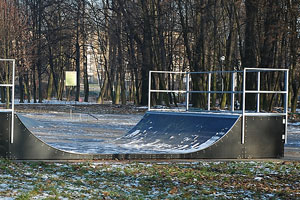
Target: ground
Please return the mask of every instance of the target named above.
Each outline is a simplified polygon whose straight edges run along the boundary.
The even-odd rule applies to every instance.
[[[1,199],[104,199],[234,199],[295,199],[300,198],[300,176],[299,174],[300,166],[299,162],[253,162],[255,161],[237,162],[211,162],[207,161],[193,162],[96,162],[68,163],[16,162],[0,161],[0,193]]]
[[[0,161],[0,199],[233,199],[300,199],[300,162],[293,158],[291,153],[289,159],[265,160],[220,161],[212,160],[148,161],[96,161],[72,162],[13,162],[4,160]],[[145,109],[132,106],[90,105],[76,105],[75,109],[70,105],[17,105],[16,109],[25,115],[43,121],[57,119],[57,121],[68,119],[73,124],[79,124],[97,122],[101,116],[102,132],[116,130],[114,134],[121,134],[134,125],[141,117]],[[299,134],[299,125],[294,123],[289,128],[296,142],[286,146],[294,151],[295,155],[299,154],[297,139]],[[51,142],[54,138],[41,131],[40,136]],[[68,141],[68,131],[59,135],[65,137],[63,140]],[[110,126],[102,126],[108,122]],[[95,132],[89,137],[94,137]]]

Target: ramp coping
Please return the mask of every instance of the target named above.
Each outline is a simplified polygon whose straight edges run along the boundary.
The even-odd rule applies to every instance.
[[[236,118],[242,116],[241,114],[235,113],[221,113],[213,112],[181,112],[163,111],[148,111],[145,113],[155,114],[164,115],[162,114],[169,115],[184,115],[195,116],[195,117],[199,116],[203,116],[207,117],[208,116],[215,117],[219,117]]]

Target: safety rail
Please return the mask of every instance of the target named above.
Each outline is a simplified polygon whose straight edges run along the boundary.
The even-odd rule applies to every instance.
[[[201,94],[207,94],[207,109],[204,111],[208,112],[211,111],[211,94],[230,94],[230,109],[229,113],[234,113],[241,114],[242,118],[242,139],[241,143],[244,144],[245,142],[245,116],[285,116],[285,142],[287,142],[287,131],[288,109],[288,69],[257,68],[244,68],[243,70],[237,71],[219,71],[197,72],[182,72],[160,71],[150,71],[149,74],[148,106],[148,111],[153,111],[157,110],[162,111],[171,110],[169,109],[161,109],[151,108],[151,93],[181,93],[185,94],[185,111],[189,112],[189,105],[190,99],[189,95],[198,93]],[[171,90],[173,89],[152,89],[152,80],[153,74],[176,74],[185,75],[185,81],[186,85],[185,89]],[[280,72],[284,73],[284,89],[275,91],[261,90],[261,72]],[[261,101],[260,96],[263,94],[279,94],[284,95],[283,102],[283,112],[281,113],[265,112],[267,111],[261,112],[260,109],[260,105]],[[227,91],[223,91],[223,85],[221,90],[216,91],[212,90],[212,74],[220,74],[222,75],[227,73],[231,74],[231,89]],[[191,76],[199,74],[207,74],[207,90],[194,91],[190,89],[191,81]],[[247,73],[257,73],[257,83],[257,88],[252,90],[248,90],[246,82]],[[256,95],[256,111],[246,110],[246,94],[252,94]],[[242,105],[241,110],[235,110],[235,97],[236,93],[242,95]],[[240,91],[236,90],[236,76],[240,72],[242,79],[242,86]],[[222,85],[223,83],[223,77],[222,79]]]
[[[0,62],[12,62],[12,72],[11,83],[1,84],[0,83],[0,87],[6,87],[11,88],[11,100],[12,100],[11,104],[11,108],[5,108],[0,109],[0,112],[11,112],[11,133],[10,142],[13,143],[14,141],[14,107],[15,89],[15,59],[0,59]],[[7,80],[8,82],[10,81],[8,80]],[[6,100],[9,101],[9,99]]]

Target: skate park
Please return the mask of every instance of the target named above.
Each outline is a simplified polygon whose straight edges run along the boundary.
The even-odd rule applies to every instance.
[[[32,127],[39,126],[38,122],[14,112],[14,103],[9,110],[1,109],[1,148],[0,157],[15,160],[85,160],[140,159],[244,159],[267,158],[284,158],[284,145],[287,141],[287,128],[288,110],[287,106],[288,92],[288,70],[282,69],[258,69],[248,68],[241,71],[211,72],[169,72],[153,71],[149,72],[150,81],[155,80],[155,74],[170,74],[181,75],[187,81],[184,90],[177,90],[149,88],[149,97],[154,93],[183,93],[186,103],[181,107],[174,108],[153,106],[149,98],[148,110],[137,124],[126,133],[118,135],[114,138],[100,140],[99,146],[94,142],[96,151],[85,153],[59,149],[44,142],[41,137],[37,137],[32,131]],[[280,73],[284,84],[283,90],[272,91],[261,90],[261,73]],[[283,108],[279,111],[262,112],[260,108],[261,103],[259,96],[265,94],[279,94],[282,98]],[[228,74],[231,78],[231,89],[227,91],[211,91],[211,85],[212,75],[221,73]],[[230,95],[231,106],[226,110],[216,110],[211,107],[211,99],[213,94],[225,94]],[[207,104],[205,110],[197,110],[192,108],[190,104],[190,96],[195,93],[206,95]],[[206,76],[207,86],[204,90],[190,90],[190,77],[195,75]],[[255,94],[257,110],[247,111],[245,105],[247,94]],[[255,74],[258,87],[254,90],[246,90],[246,77],[250,73]],[[237,82],[235,77],[240,73],[243,78],[242,90],[236,90]],[[0,86],[12,88],[12,97],[14,100],[14,82]],[[235,99],[241,97],[242,105],[237,111]],[[90,136],[87,140],[94,141]]]

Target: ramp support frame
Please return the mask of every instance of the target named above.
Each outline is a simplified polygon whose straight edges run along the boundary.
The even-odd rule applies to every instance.
[[[286,144],[287,140],[287,131],[288,109],[288,77],[289,69],[257,68],[245,68],[240,71],[219,71],[197,72],[184,72],[162,71],[149,71],[149,82],[148,105],[148,111],[172,111],[172,109],[164,109],[152,108],[151,101],[151,94],[155,92],[156,93],[183,93],[186,97],[185,102],[186,106],[185,111],[190,111],[189,101],[190,101],[189,95],[197,93],[203,94],[207,94],[207,105],[206,107],[208,112],[211,111],[211,94],[231,94],[231,108],[228,112],[242,115],[242,122],[241,143],[244,144],[245,142],[245,122],[246,116],[284,116],[285,130],[284,138]],[[153,89],[151,88],[153,74],[172,74],[185,75],[185,79],[186,85],[185,90],[163,89]],[[272,112],[260,112],[260,100],[261,94],[281,94],[284,96],[283,101],[283,112],[274,113]],[[280,72],[284,73],[284,79],[283,83],[284,85],[284,89],[275,91],[265,90],[261,90],[261,72]],[[231,74],[231,91],[223,91],[223,87],[221,91],[212,91],[211,88],[212,83],[211,78],[212,74],[222,74],[227,73]],[[191,90],[191,75],[198,75],[207,75],[207,85],[206,90],[198,90],[200,91]],[[247,73],[257,73],[257,89],[251,90],[247,89],[247,85],[246,80]],[[250,111],[246,109],[246,102],[247,94],[252,94],[256,95],[256,111]],[[235,94],[242,94],[242,106],[241,110],[235,110]],[[236,76],[239,72],[243,78],[242,89],[243,90],[239,91],[235,90],[236,84]]]
[[[0,110],[1,111],[11,112],[11,118],[10,135],[10,143],[14,143],[14,108],[15,90],[15,59],[0,59],[0,62],[12,62],[12,72],[11,83],[8,79],[6,84],[0,84],[0,87],[10,87],[11,89],[12,96],[11,97],[12,101],[11,104],[11,108],[7,108],[3,109]],[[9,101],[9,99],[6,100]]]

